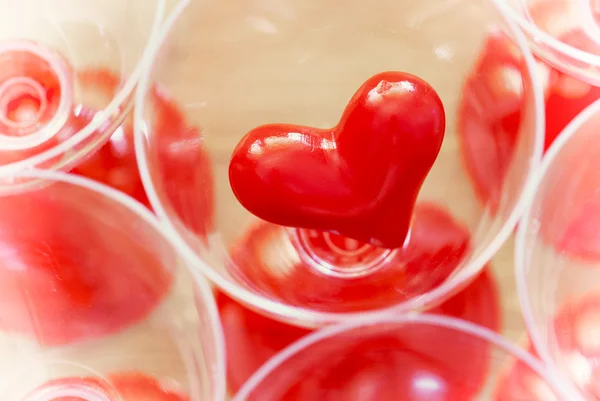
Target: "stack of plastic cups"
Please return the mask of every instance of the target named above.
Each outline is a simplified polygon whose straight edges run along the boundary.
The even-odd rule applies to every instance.
[[[129,172],[137,172],[133,150],[123,146],[133,141],[133,94],[145,67],[146,47],[155,40],[168,8],[164,1],[90,1],[68,0],[36,1],[2,1],[2,25],[0,29],[0,281],[0,398],[9,401],[83,400],[88,401],[187,400],[223,400],[225,396],[223,336],[210,286],[194,272],[173,245],[173,238],[150,211],[132,197]]]
[[[594,3],[578,0],[440,2],[436,0],[363,2],[281,1],[240,4],[227,1],[84,2],[74,0],[6,2],[0,36],[0,255],[4,268],[0,274],[0,393],[6,401],[99,400],[224,401],[226,345],[230,391],[236,400],[432,400],[593,400],[600,395],[595,364],[599,310],[595,267],[600,259],[597,231],[600,179],[594,168],[600,101],[589,106],[600,94],[600,36]],[[488,262],[512,233],[523,211],[526,217],[519,228],[516,264],[520,296],[531,339],[530,354],[502,338]],[[276,350],[260,343],[266,329],[282,335]],[[216,284],[224,338],[213,293],[202,274]],[[398,127],[409,127],[420,135],[398,136]],[[539,170],[542,153],[554,142]],[[244,321],[268,322],[253,328]]]
[[[459,293],[475,279],[512,232],[525,206],[525,196],[544,150],[544,79],[539,79],[540,65],[527,47],[527,41],[502,4],[483,0],[460,5],[437,2],[382,1],[376,7],[357,0],[340,6],[331,2],[266,2],[242,4],[212,1],[197,5],[183,0],[165,22],[163,34],[150,51],[148,75],[141,79],[136,96],[135,145],[142,180],[152,209],[177,239],[177,249],[224,294],[260,314],[302,330],[320,329],[271,359],[240,391],[237,400],[340,399],[340,394],[367,399],[414,399],[467,399],[530,400],[537,390],[556,399],[572,399],[572,389],[543,371],[537,362],[487,329],[447,317],[411,314],[438,306]],[[402,71],[422,77],[438,93],[445,108],[445,136],[438,156],[418,192],[411,218],[409,235],[399,247],[387,247],[383,242],[365,241],[324,230],[276,223],[290,208],[328,210],[323,215],[349,216],[367,205],[344,203],[333,194],[337,188],[312,180],[314,171],[335,175],[336,149],[347,129],[348,101],[366,80],[385,71]],[[246,153],[256,164],[252,180],[233,183],[232,163],[249,131],[255,140]],[[343,165],[367,187],[386,174],[375,157],[370,164]],[[299,205],[279,201],[287,194],[319,191],[315,203]],[[274,186],[259,177],[273,170],[256,170],[266,152],[275,161]],[[391,225],[400,220],[398,211],[387,209],[370,215]],[[228,354],[230,368],[246,362],[244,351]],[[455,368],[461,362],[482,368],[471,375]],[[365,136],[364,149],[378,146]],[[253,334],[232,330],[237,339]],[[263,128],[267,123],[269,135],[256,136]],[[263,205],[249,213],[248,205]],[[444,342],[444,352],[432,344]],[[487,136],[501,141],[478,141]]]
[[[595,267],[600,261],[599,242],[597,234],[600,210],[597,198],[600,187],[597,170],[598,140],[596,132],[600,116],[600,9],[594,0],[515,0],[507,3],[509,16],[522,28],[537,59],[544,65],[548,75],[546,86],[546,156],[539,173],[527,196],[530,204],[523,218],[517,237],[515,262],[518,290],[522,309],[529,332],[528,348],[535,353],[556,373],[579,389],[584,399],[595,400],[600,394],[599,378],[596,366],[597,348],[598,287]]]

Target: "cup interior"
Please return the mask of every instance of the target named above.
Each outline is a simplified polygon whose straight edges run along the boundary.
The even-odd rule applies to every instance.
[[[406,311],[430,307],[459,290],[475,276],[512,232],[523,205],[521,196],[541,155],[543,142],[542,91],[533,72],[536,67],[523,35],[494,2],[480,1],[448,6],[436,1],[382,1],[375,8],[354,0],[344,5],[344,14],[334,2],[287,1],[236,5],[225,2],[207,2],[201,5],[190,4],[180,18],[168,18],[147,79],[141,80],[136,96],[136,152],[144,185],[155,213],[180,235],[182,251],[196,260],[199,269],[227,293],[276,317],[306,324],[320,324],[347,316],[389,308]],[[428,210],[423,214],[415,213],[413,231],[426,233],[431,222],[443,234],[434,245],[429,235],[415,235],[414,253],[379,253],[368,246],[351,275],[342,275],[325,263],[313,263],[324,247],[326,256],[356,258],[355,248],[338,250],[335,240],[351,248],[353,243],[317,233],[318,247],[300,235],[298,240],[312,249],[300,250],[293,230],[265,223],[248,212],[235,197],[229,181],[229,161],[238,142],[249,130],[266,123],[289,123],[321,129],[336,126],[352,94],[369,77],[381,71],[406,71],[425,79],[440,96],[446,111],[446,131],[442,148],[419,193],[415,210]],[[512,143],[494,141],[496,131],[503,129],[510,125]],[[500,60],[490,58],[492,46],[501,46],[505,54]],[[359,293],[375,294],[376,304],[356,298]],[[163,98],[174,100],[178,106],[167,111]],[[293,284],[302,282],[315,283],[301,288]],[[305,296],[285,296],[302,292]]]

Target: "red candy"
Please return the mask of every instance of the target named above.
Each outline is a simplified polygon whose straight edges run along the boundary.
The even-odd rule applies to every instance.
[[[309,306],[314,309],[341,312],[347,312],[391,306],[423,294],[439,285],[455,270],[470,251],[470,232],[453,219],[444,209],[432,204],[418,204],[415,209],[411,236],[404,249],[382,260],[377,270],[368,275],[355,278],[328,276],[316,269],[305,259],[300,257],[301,250],[293,248],[289,234],[286,229],[270,223],[260,222],[247,231],[244,238],[231,249],[231,257],[234,263],[233,269],[253,286],[287,304]],[[340,261],[336,266],[342,270],[352,263],[359,264],[365,261],[361,256],[368,258],[380,257],[383,250],[367,244],[357,245],[361,250],[352,258],[342,254],[346,259],[339,259],[340,253],[334,248],[326,248],[326,241],[311,241],[316,248],[313,252],[335,262]]]
[[[499,205],[505,176],[509,167],[519,133],[521,115],[523,104],[523,91],[520,87],[523,62],[516,47],[509,38],[500,33],[493,33],[488,37],[476,66],[464,85],[462,99],[459,105],[457,132],[459,136],[462,155],[477,195],[494,212]],[[600,97],[600,88],[590,86],[556,70],[538,60],[536,72],[545,86],[546,104],[546,129],[545,150],[549,147],[554,140],[572,119],[587,106]]]
[[[94,338],[115,332],[142,319],[153,310],[165,295],[171,284],[171,272],[144,245],[123,230],[109,225],[100,218],[92,219],[86,211],[97,207],[96,214],[104,212],[103,206],[82,196],[74,196],[72,205],[40,192],[33,192],[24,197],[5,196],[0,198],[0,258],[2,265],[0,272],[0,330],[27,334],[46,344],[64,344]]]
[[[165,192],[167,199],[162,199],[172,207],[174,212],[189,230],[202,237],[212,229],[214,209],[212,166],[208,155],[203,146],[203,140],[198,130],[188,124],[180,108],[165,91],[153,88],[151,102],[147,107],[152,108],[155,114],[155,121],[150,125],[154,131],[151,137],[152,145],[147,153],[148,161],[152,170],[157,172],[156,177],[164,187],[159,189]],[[133,132],[132,121],[127,119],[104,146],[74,168],[72,172],[103,183],[121,191],[149,207],[150,205],[139,173],[133,140]],[[106,70],[88,70],[80,73],[81,79],[90,85],[101,87],[111,98],[116,91],[120,81],[118,77]]]
[[[226,339],[228,362],[228,379],[231,391],[237,391],[244,382],[265,362],[279,351],[308,333],[308,330],[288,325],[275,321],[251,311],[219,292],[217,299]],[[477,279],[461,292],[430,312],[461,318],[495,330],[500,330],[500,307],[497,289],[489,270],[485,270]],[[452,366],[463,369],[464,379],[469,380],[475,393],[485,382],[488,363],[488,351],[482,343],[457,360],[453,361]],[[439,339],[431,339],[431,345],[439,355],[448,355],[449,351],[442,346],[449,343],[446,333],[442,332]],[[379,391],[387,392],[386,387],[395,385],[391,383],[378,383]],[[353,386],[347,382],[343,382],[341,389]],[[386,371],[395,370],[395,366],[388,366]],[[387,374],[383,372],[381,377],[386,378]],[[343,375],[343,370],[338,374]],[[338,382],[342,378],[334,380]]]
[[[83,399],[77,396],[61,396],[49,398],[46,395],[51,395],[53,391],[68,391],[67,389],[77,389],[76,395],[79,391],[88,392],[97,397],[100,395],[110,401],[188,401],[189,397],[181,392],[177,389],[173,389],[151,376],[139,373],[121,373],[108,376],[107,381],[102,381],[98,379],[89,377],[80,378],[76,377],[59,379],[48,383],[37,389],[23,401],[33,401],[51,399],[54,401],[79,401]]]
[[[107,143],[84,160],[76,165],[72,172],[76,174],[85,176],[110,186],[123,192],[148,206],[148,201],[138,172],[133,141],[133,135],[132,122],[128,120],[118,128]],[[120,78],[109,71],[101,70],[87,70],[79,73],[80,80],[88,86],[94,86],[104,93],[109,100],[115,95],[120,85]],[[85,124],[89,123],[94,116],[94,112],[89,112]]]
[[[522,103],[522,96],[520,68],[521,61],[517,58],[511,42],[500,33],[493,33],[487,40],[483,51],[471,75],[465,83],[458,111],[457,131],[464,162],[473,182],[477,196],[494,211],[498,208],[505,174],[510,163],[518,133]]]
[[[153,95],[156,118],[152,140],[158,142],[152,145],[148,157],[148,163],[158,171],[158,178],[163,187],[168,204],[186,228],[202,239],[213,229],[215,208],[214,201],[214,183],[211,158],[205,148],[204,140],[198,129],[189,125],[179,107],[167,93],[159,88],[155,88]]]
[[[440,150],[445,128],[445,117],[442,102],[432,88],[424,81],[410,74],[398,72],[385,72],[372,77],[358,90],[350,101],[338,125],[331,130],[280,124],[265,125],[250,131],[239,143],[232,156],[229,172],[230,183],[235,195],[244,207],[260,218],[279,225],[333,232],[360,241],[387,248],[397,248],[403,245],[410,226],[415,202],[420,189]]]

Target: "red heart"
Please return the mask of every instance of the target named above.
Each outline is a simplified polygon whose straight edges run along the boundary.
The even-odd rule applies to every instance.
[[[414,206],[418,193],[440,150],[445,129],[445,116],[442,102],[431,86],[416,76],[401,72],[383,72],[371,78],[363,84],[351,99],[338,125],[331,129],[318,129],[309,127],[279,124],[264,125],[249,132],[239,143],[232,156],[229,171],[230,184],[236,197],[245,208],[258,217],[279,225],[328,231],[378,246],[394,249],[403,245],[409,229]]]

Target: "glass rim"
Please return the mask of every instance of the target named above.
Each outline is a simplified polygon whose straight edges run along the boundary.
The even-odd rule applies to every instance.
[[[163,45],[170,38],[169,34],[189,4],[191,0],[181,0],[166,19],[155,40],[148,49],[147,70],[138,83],[135,96],[134,123],[134,146],[141,179],[150,203],[156,214],[177,236],[177,245],[182,253],[212,282],[221,290],[233,298],[245,304],[274,316],[280,320],[293,321],[295,325],[311,328],[332,323],[364,318],[366,316],[381,316],[391,313],[408,312],[432,307],[442,302],[453,293],[469,284],[492,258],[511,235],[526,205],[523,193],[519,194],[516,204],[494,238],[477,257],[465,264],[466,268],[444,283],[423,295],[382,309],[346,313],[316,311],[288,305],[254,293],[217,272],[194,251],[181,236],[162,203],[150,175],[145,147],[145,130],[144,111],[152,79],[153,66]],[[531,183],[535,169],[541,161],[545,136],[545,124],[543,88],[536,72],[536,63],[525,37],[516,24],[508,17],[505,9],[500,6],[504,0],[487,0],[492,2],[512,33],[524,58],[527,71],[531,80],[534,108],[534,144],[532,157],[523,187],[528,187]]]
[[[0,165],[0,175],[10,174],[22,169],[34,168],[38,165],[62,154],[73,148],[90,136],[99,129],[120,106],[127,105],[126,109],[133,107],[133,101],[128,99],[134,92],[138,82],[143,75],[145,62],[151,55],[148,50],[152,43],[158,39],[157,34],[163,21],[166,8],[166,0],[148,0],[156,4],[156,7],[148,37],[147,43],[131,74],[127,78],[119,91],[113,97],[107,106],[103,109],[97,112],[94,118],[87,125],[65,140],[49,149],[22,160],[3,165]]]
[[[554,161],[565,147],[567,147],[572,137],[576,136],[580,128],[586,124],[592,118],[600,114],[600,98],[581,111],[560,133],[548,149],[536,174],[532,185],[527,188],[526,195],[528,202],[518,227],[515,239],[514,264],[517,288],[517,292],[522,313],[532,343],[541,359],[554,369],[558,369],[555,359],[551,357],[547,342],[543,341],[535,321],[533,309],[528,290],[527,276],[526,272],[532,261],[527,256],[526,245],[528,241],[534,203],[537,199],[538,190],[545,181],[548,170],[554,165]]]
[[[516,21],[517,25],[537,42],[542,42],[557,52],[564,54],[580,62],[596,66],[600,66],[600,55],[596,55],[577,48],[567,44],[539,28],[536,24],[526,18],[517,11],[506,1],[498,1],[494,0],[499,8],[503,8],[503,13],[508,16],[511,20]],[[518,0],[520,4],[527,0]]]
[[[39,180],[48,183],[60,183],[81,188],[93,193],[97,196],[105,197],[127,209],[150,226],[161,239],[165,241],[182,260],[187,271],[191,273],[197,292],[208,315],[211,334],[213,338],[211,342],[216,359],[215,364],[208,373],[210,378],[216,378],[216,381],[211,380],[213,401],[222,401],[225,397],[227,392],[226,385],[226,364],[224,335],[216,302],[209,282],[193,268],[189,266],[190,262],[178,251],[173,233],[168,230],[151,211],[138,201],[116,189],[88,178],[59,171],[31,169],[9,175],[10,178],[23,178]],[[18,191],[7,196],[21,195]],[[22,193],[26,193],[33,189],[27,188]],[[5,177],[1,173],[0,178]]]
[[[583,401],[569,387],[565,386],[554,376],[553,372],[545,369],[543,363],[511,341],[489,329],[461,319],[441,315],[424,313],[424,314],[389,315],[381,318],[368,317],[360,320],[327,327],[307,335],[288,346],[267,361],[249,378],[235,395],[232,401],[244,401],[260,384],[265,378],[293,356],[324,340],[326,341],[340,334],[364,327],[371,327],[383,324],[400,325],[421,324],[441,328],[448,329],[467,334],[486,342],[517,358],[547,383],[555,393],[563,396],[570,395],[566,398],[575,401]]]

